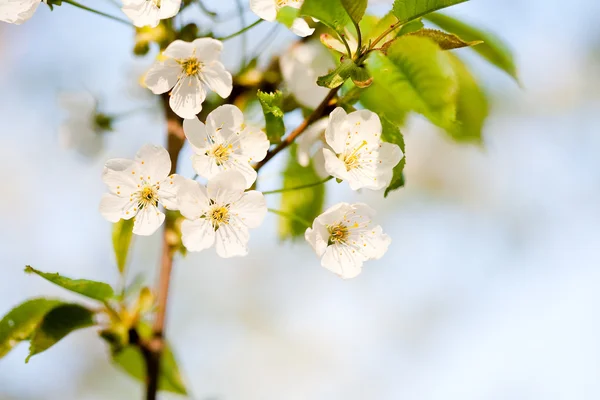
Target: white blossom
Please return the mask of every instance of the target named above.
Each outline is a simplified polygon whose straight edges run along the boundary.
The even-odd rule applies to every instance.
[[[250,0],[250,8],[256,15],[265,20],[271,22],[276,21],[279,10],[284,7],[290,7],[300,9],[304,0]],[[311,28],[303,18],[296,18],[290,28],[293,33],[299,36],[304,37],[310,36],[314,32],[314,28]]]
[[[299,103],[308,108],[315,109],[328,94],[329,89],[317,85],[317,78],[327,74],[331,70],[335,68],[335,64],[328,50],[317,41],[310,41],[293,44],[280,58],[280,65],[284,81],[288,89]]]
[[[371,219],[374,215],[375,211],[363,203],[350,204],[346,203],[340,203],[325,211],[314,220],[312,228],[308,228],[305,233],[305,238],[311,245],[320,258],[322,266],[345,279],[356,277],[361,272],[363,261],[378,259],[385,254],[391,241],[390,237],[383,233],[380,226],[373,226]]]
[[[322,149],[330,147],[325,142],[325,132],[329,122],[328,118],[326,117],[320,119],[309,126],[302,135],[300,135],[296,141],[297,145],[297,150],[296,154],[298,163],[304,167],[308,167],[312,160],[312,165],[318,175],[323,178],[329,176],[329,174],[325,168],[325,161]]]
[[[382,126],[379,117],[374,113],[368,110],[360,110],[347,114],[340,106],[331,113],[326,133],[326,141],[332,150],[323,149],[325,160],[325,167],[328,173],[339,179],[348,181],[351,189],[356,190],[363,188],[378,190],[385,188],[390,184],[393,174],[393,168],[399,163],[403,156],[401,149],[398,145],[381,141]]]
[[[267,207],[263,194],[257,191],[244,192],[246,185],[244,177],[238,171],[227,171],[219,174],[209,180],[207,188],[195,181],[187,180],[182,184],[179,194],[180,213],[186,218],[181,226],[183,244],[190,251],[201,251],[214,246],[218,255],[224,258],[243,256],[248,253],[247,244],[249,240],[249,229],[258,227],[262,222],[267,212]]]
[[[181,4],[181,0],[123,0],[123,5],[122,10],[132,21],[136,27],[143,27],[145,26],[156,27],[162,19],[167,19],[173,17],[179,12]]]
[[[219,60],[223,44],[219,41],[211,38],[201,38],[189,43],[177,39],[169,45],[163,53],[164,60],[157,61],[148,72],[145,79],[146,86],[156,94],[161,94],[171,90],[169,103],[174,112],[181,117],[186,119],[195,118],[196,114],[200,112],[207,93],[207,87],[223,98],[229,97],[232,90],[232,77]]]
[[[38,7],[42,2],[42,0],[2,0],[0,3],[0,21],[19,25],[32,17]]]
[[[62,147],[66,149],[72,149],[87,157],[92,157],[98,154],[103,148],[104,136],[106,132],[111,130],[111,118],[104,114],[98,112],[98,107],[96,99],[90,94],[86,92],[79,93],[62,93],[59,97],[59,105],[68,112],[68,118],[62,123],[59,129],[59,140]]]
[[[184,120],[183,126],[185,134],[192,146],[195,154],[192,158],[194,169],[198,175],[209,179],[221,172],[233,170],[241,173],[244,177],[246,183],[244,187],[248,188],[256,181],[257,173],[250,163],[260,161],[266,156],[270,145],[266,135],[262,130],[248,126],[244,122],[244,114],[234,105],[223,105],[211,112],[206,119],[206,126],[196,118]]]
[[[177,192],[183,178],[178,175],[169,175],[171,167],[171,161],[168,153],[162,146],[146,145],[140,149],[134,160],[122,159],[112,159],[106,162],[102,178],[111,193],[103,195],[100,205],[100,213],[111,222],[117,222],[121,219],[128,219],[135,218],[134,222],[133,233],[146,236],[154,233],[163,223],[165,216],[158,208],[159,203],[169,210],[178,210]]]

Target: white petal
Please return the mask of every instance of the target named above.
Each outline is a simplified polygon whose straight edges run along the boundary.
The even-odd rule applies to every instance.
[[[208,196],[218,204],[230,204],[239,200],[242,196],[246,187],[246,181],[244,177],[240,172],[234,171],[228,171],[220,173],[208,181],[207,189],[208,191]]]
[[[218,107],[209,114],[206,120],[207,128],[211,135],[218,133],[222,129],[228,130],[231,133],[236,133],[241,130],[241,127],[244,122],[244,114],[239,108],[233,105],[223,105]]]
[[[353,253],[349,247],[342,245],[330,245],[326,250],[321,260],[321,265],[332,272],[340,276],[341,278],[346,279],[354,278],[360,274],[363,262],[364,256],[357,252]]]
[[[222,172],[222,168],[217,164],[214,158],[210,157],[205,154],[196,154],[192,156],[192,165],[195,172],[200,176],[204,178],[210,179]]]
[[[327,144],[338,154],[342,153],[346,145],[345,145],[348,133],[347,120],[347,115],[343,108],[338,107],[330,114],[329,121],[325,136]]]
[[[182,238],[182,242],[188,251],[198,252],[211,247],[215,242],[216,234],[210,222],[206,219],[198,219],[193,221],[187,220],[183,221],[181,226]]]
[[[379,151],[379,160],[381,161],[380,165],[385,166],[392,168],[396,166],[401,160],[403,158],[403,154],[399,146],[395,144],[386,142],[382,142]]]
[[[264,159],[270,146],[270,143],[265,132],[259,129],[246,127],[240,135],[241,152],[248,157],[250,161],[256,162]]]
[[[348,128],[353,135],[353,143],[365,141],[371,144],[379,143],[381,140],[381,136],[382,128],[380,120],[377,114],[369,110],[357,110],[347,115],[347,120]]]
[[[185,179],[179,183],[178,202],[179,210],[184,217],[191,220],[194,220],[199,218],[205,214],[209,208],[209,200],[206,188],[197,182],[190,179]]]
[[[185,59],[189,58],[193,55],[194,49],[194,44],[180,40],[175,40],[168,45],[163,54],[166,57],[177,59]]]
[[[203,67],[200,73],[200,77],[205,84],[220,96],[223,98],[227,98],[231,94],[232,88],[232,74],[226,71],[222,63],[216,61]]]
[[[306,37],[312,35],[313,32],[314,34],[315,29],[310,27],[306,21],[302,18],[296,18],[289,29],[295,34],[301,37]]]
[[[347,171],[345,163],[338,158],[331,150],[327,149],[322,150],[325,162],[325,169],[327,173],[339,179],[346,180],[351,176]]]
[[[197,152],[205,153],[209,145],[207,132],[206,127],[203,123],[196,118],[183,120],[183,127],[185,135],[188,140]]]
[[[211,63],[218,60],[220,56],[223,46],[222,42],[218,40],[211,38],[200,38],[196,39],[192,42],[193,48],[194,46],[196,56],[205,64]]]
[[[310,125],[300,137],[296,140],[297,146],[297,158],[299,164],[305,167],[309,165],[314,149],[324,142],[320,138],[324,137],[324,133],[329,123],[328,118],[321,118],[321,119]],[[317,151],[317,154],[322,152]]]
[[[145,76],[144,81],[145,85],[155,94],[162,94],[174,87],[182,70],[180,65],[174,59],[166,59],[168,60],[155,62]]]
[[[315,171],[320,178],[324,179],[330,176],[325,166],[325,160],[323,151],[317,151],[313,157],[312,162],[313,167]]]
[[[141,170],[140,172],[148,182],[154,184],[163,180],[170,174],[171,166],[171,162],[169,154],[166,149],[161,146],[158,146],[150,144],[146,144],[138,151],[135,158]]]
[[[179,210],[179,200],[178,195],[182,185],[186,178],[176,174],[173,174],[164,180],[160,183],[160,187],[157,193],[159,198],[160,203],[167,209],[172,210]]]
[[[237,217],[249,228],[257,228],[263,221],[267,213],[267,207],[265,199],[262,193],[257,191],[248,191],[236,202],[230,206],[230,211]]]
[[[129,195],[137,190],[137,178],[135,174],[137,165],[133,160],[121,159],[111,159],[106,162],[102,175],[102,179],[112,193],[120,195]]]
[[[138,212],[135,218],[134,222],[133,233],[137,235],[146,236],[153,235],[151,234],[155,233],[162,224],[166,216],[154,206],[147,206]]]
[[[383,234],[381,226],[376,226],[366,233],[362,239],[363,243],[367,246],[363,246],[362,252],[367,258],[376,260],[379,259],[386,253],[391,242],[391,238],[387,235]]]
[[[181,0],[161,0],[160,12],[159,14],[161,19],[166,19],[170,18],[174,16],[179,12],[181,5]]]
[[[0,21],[19,25],[32,17],[40,3],[42,2],[38,0],[24,0],[22,1],[3,2],[0,6]]]
[[[159,12],[159,8],[150,2],[146,1],[141,1],[143,2],[133,3],[133,2],[126,4],[121,8],[125,15],[132,20],[135,27],[142,27],[149,26],[153,28],[157,26],[160,20]]]
[[[305,237],[306,241],[310,244],[320,258],[324,253],[328,245],[329,234],[325,225],[322,224],[315,220],[313,223],[313,228],[308,228],[305,232]]]
[[[173,111],[182,118],[189,119],[195,118],[198,113],[202,110],[202,104],[205,99],[206,95],[205,89],[199,79],[195,76],[191,76],[180,79],[175,86],[171,93],[169,103]]]
[[[135,216],[134,208],[136,205],[136,201],[130,201],[128,197],[122,197],[112,194],[103,194],[100,204],[99,209],[102,216],[109,221],[114,223],[119,221],[121,219],[129,219]]]
[[[221,225],[216,232],[216,250],[218,255],[223,258],[228,258],[238,256],[244,256],[248,254],[247,244],[249,240],[249,234],[247,228],[244,226],[238,226],[234,228],[230,225]]]
[[[275,0],[250,0],[250,9],[258,16],[264,20],[272,22],[276,20],[277,15],[277,11],[276,4]]]

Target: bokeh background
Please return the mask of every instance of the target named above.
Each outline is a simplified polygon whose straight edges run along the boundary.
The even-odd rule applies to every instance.
[[[522,90],[503,74],[460,49],[492,96],[492,112],[485,129],[485,148],[451,143],[441,132],[415,117],[404,131],[407,144],[407,186],[384,201],[379,194],[351,192],[346,185],[331,183],[327,204],[349,199],[368,202],[378,210],[378,219],[394,241],[383,260],[367,263],[361,276],[346,282],[320,267],[318,259],[305,243],[278,243],[275,217],[271,216],[251,237],[249,257],[221,260],[210,250],[176,262],[168,319],[168,333],[194,399],[293,400],[299,399],[474,400],[583,400],[600,398],[600,289],[600,53],[599,2],[592,0],[476,0],[451,8],[447,13],[496,31],[513,47],[524,86]],[[151,64],[152,56],[140,59],[132,56],[133,37],[129,28],[66,5],[51,12],[43,5],[24,26],[0,25],[0,315],[25,299],[41,295],[77,299],[41,279],[23,274],[24,264],[70,276],[117,282],[110,238],[111,226],[96,209],[104,188],[99,176],[105,159],[132,156],[143,143],[162,143],[165,126],[153,96],[136,85],[137,77]],[[92,329],[76,333],[26,365],[27,344],[21,344],[0,362],[0,400],[85,400],[141,398],[141,386],[110,365],[104,344]],[[56,132],[65,115],[56,105],[59,92],[87,90],[98,96],[107,112],[155,106],[155,111],[137,114],[118,123],[99,158],[88,160],[60,148]],[[152,285],[160,251],[160,235],[136,238],[129,276],[142,273]],[[263,55],[283,51],[294,37],[281,28]],[[266,170],[258,185],[266,189],[279,187],[278,162]],[[227,42],[223,58],[232,69],[239,60],[240,41]],[[272,27],[265,23],[248,34],[249,48],[261,43]],[[240,23],[234,16],[216,29],[223,34],[237,31]],[[236,9],[234,1],[206,2],[211,8],[226,12]],[[87,1],[89,5],[120,14],[111,2]],[[192,175],[187,148],[181,173]],[[185,19],[209,22],[192,12]],[[384,12],[390,5],[376,4],[373,11]]]

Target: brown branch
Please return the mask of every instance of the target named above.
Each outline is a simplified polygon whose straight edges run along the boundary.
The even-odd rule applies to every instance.
[[[296,138],[305,131],[308,126],[328,114],[332,105],[332,100],[336,95],[340,87],[331,89],[325,98],[313,112],[293,131],[273,149],[269,151],[264,159],[255,165],[255,170],[258,171],[272,159],[276,155],[293,143]]]

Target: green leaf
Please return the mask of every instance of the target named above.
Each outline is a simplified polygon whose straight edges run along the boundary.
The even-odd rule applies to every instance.
[[[257,96],[262,107],[264,116],[265,117],[267,137],[271,143],[278,143],[281,141],[281,137],[285,134],[285,127],[283,119],[285,113],[281,110],[283,103],[283,94],[279,91],[271,93],[263,92],[259,90]]]
[[[398,145],[404,155],[400,162],[393,168],[393,176],[390,185],[385,189],[384,197],[387,197],[390,192],[405,186],[405,179],[403,171],[405,166],[405,144],[403,136],[399,128],[395,124],[380,116],[382,127],[382,140]]]
[[[457,141],[462,142],[467,142],[482,143],[482,130],[489,111],[489,107],[487,97],[463,62],[458,57],[451,55],[451,61],[458,79],[459,89],[457,99],[457,113],[456,117],[457,123],[452,126],[447,131],[450,136]]]
[[[425,26],[424,25],[421,19],[417,19],[403,25],[400,29],[397,34],[397,36],[402,36],[410,33],[415,32],[423,28]]]
[[[73,292],[80,294],[89,298],[101,301],[106,301],[114,296],[114,292],[111,286],[102,282],[80,279],[72,279],[62,276],[57,273],[46,273],[35,269],[30,266],[26,266],[25,271],[27,273],[34,273],[55,284]]]
[[[360,97],[360,103],[366,108],[374,112],[390,121],[397,126],[402,126],[405,121],[407,110],[401,110],[396,101],[396,96],[386,86],[374,79],[374,80],[371,86],[361,92]]]
[[[357,87],[361,88],[365,88],[371,85],[373,81],[372,77],[368,71],[364,66],[357,66],[351,70],[351,78],[353,82]]]
[[[300,10],[300,15],[313,17],[317,19],[334,30],[340,35],[344,35],[344,29],[351,21],[350,16],[342,4],[341,0],[305,0]]]
[[[299,10],[295,8],[289,6],[285,6],[280,9],[277,13],[277,21],[289,28],[291,28],[296,18],[298,18]]]
[[[354,70],[358,68],[354,62],[349,59],[344,59],[341,64],[336,67],[333,71],[326,75],[322,76],[317,79],[317,85],[325,87],[332,89],[340,86],[349,78],[350,78]]]
[[[359,23],[362,19],[365,13],[367,6],[368,0],[341,0],[342,5],[348,14],[355,23]]]
[[[303,189],[285,192],[281,193],[281,205],[280,210],[285,213],[295,215],[301,219],[308,221],[312,221],[322,212],[325,196],[325,184]],[[317,182],[323,179],[315,170],[313,163],[306,167],[301,166],[296,159],[296,146],[292,146],[289,156],[286,168],[283,172],[283,188],[289,188],[296,187]],[[295,239],[303,236],[307,226],[297,221],[283,217],[279,217],[279,235],[282,240]]]
[[[169,346],[165,346],[160,364],[161,372],[159,379],[159,390],[185,395],[188,394],[179,370],[176,360]],[[134,378],[142,382],[146,381],[146,366],[140,350],[137,346],[129,345],[124,348],[113,356],[113,362],[125,372]]]
[[[30,352],[26,360],[27,363],[31,357],[48,349],[70,333],[76,330],[86,328],[95,325],[94,318],[94,313],[86,308],[76,304],[64,304],[56,307],[49,311],[45,316],[31,338],[30,347]]]
[[[507,73],[519,83],[518,73],[511,50],[508,47],[500,38],[493,34],[472,26],[456,19],[439,13],[434,13],[427,16],[426,19],[441,28],[447,31],[455,34],[468,41],[480,40],[484,42],[472,49],[492,64]]]
[[[54,308],[63,303],[62,301],[43,298],[38,298],[27,301],[12,309],[0,322],[0,358],[6,355],[15,345],[24,340],[28,340],[39,325],[47,313]]]
[[[408,22],[438,10],[467,1],[468,0],[395,0],[393,6],[392,10],[394,14],[399,20],[400,24],[404,24]]]
[[[420,30],[410,33],[407,35],[422,37],[426,37],[432,40],[438,44],[442,50],[448,50],[461,48],[466,47],[474,46],[483,43],[482,41],[465,41],[456,35],[433,29],[420,29]]]
[[[115,256],[118,268],[120,273],[123,274],[127,264],[127,260],[131,242],[133,237],[133,230],[134,218],[127,220],[122,219],[113,225],[112,239]]]
[[[448,53],[441,50],[438,45],[428,39],[411,36],[404,36],[397,39],[389,48],[387,52],[387,57],[380,52],[374,52],[370,55],[367,65],[380,91],[387,91],[386,101],[392,102],[385,106],[402,112],[415,111],[422,114],[439,126],[446,128],[454,122],[456,109],[457,80],[448,57]],[[386,118],[391,118],[389,113],[385,113]]]

